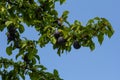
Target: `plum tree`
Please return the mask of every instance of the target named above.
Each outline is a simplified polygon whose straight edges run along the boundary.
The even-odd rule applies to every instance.
[[[112,26],[109,21],[105,18],[96,17],[92,19],[88,20],[87,25],[83,26],[80,21],[76,20],[72,23],[71,23],[67,20],[69,12],[70,11],[64,11],[60,17],[58,12],[55,7],[56,2],[60,2],[60,6],[61,5],[67,0],[0,0],[0,30],[1,32],[6,31],[8,40],[7,38],[6,54],[10,56],[14,55],[16,60],[0,57],[0,75],[2,80],[19,80],[23,79],[24,80],[26,79],[26,75],[30,77],[31,80],[61,80],[57,70],[53,70],[53,73],[48,72],[46,71],[46,67],[40,63],[40,55],[38,55],[38,47],[39,45],[41,49],[42,48],[46,46],[46,44],[50,43],[53,45],[53,49],[57,49],[57,53],[60,57],[62,53],[71,51],[71,47],[72,45],[75,49],[79,49],[83,46],[84,47],[89,47],[91,51],[95,49],[94,37],[96,37],[97,38],[99,43],[102,44],[102,43],[104,39],[104,35],[109,36],[107,37],[111,38],[114,32]],[[34,28],[39,34],[38,37],[40,37],[36,40],[30,40],[22,35],[21,34],[25,32],[25,27],[29,28],[30,27]],[[19,52],[16,54],[12,54],[15,52],[12,50],[16,50]]]

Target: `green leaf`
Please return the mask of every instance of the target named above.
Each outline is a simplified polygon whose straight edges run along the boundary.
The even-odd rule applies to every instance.
[[[36,64],[36,59],[34,57],[32,60],[32,64]]]
[[[114,33],[114,31],[112,27],[113,26],[108,25],[110,26],[107,26],[109,31],[107,31],[108,37],[111,38],[111,37]]]
[[[39,62],[40,65],[40,59],[39,55],[35,55],[36,58]]]
[[[36,72],[31,72],[33,73],[29,73],[30,79],[31,80],[39,80],[39,74]]]
[[[2,64],[0,62],[0,68],[2,68]]]
[[[25,48],[27,44],[24,40],[22,47],[20,48]]]
[[[61,55],[61,49],[59,47],[57,53],[60,57]]]
[[[65,0],[60,0],[60,5],[61,5],[65,2],[67,1]]]
[[[23,33],[25,29],[24,30],[24,26],[20,24],[19,27],[19,32],[22,33]]]
[[[71,46],[70,46],[65,49],[69,52],[71,51]]]
[[[34,54],[30,53],[28,55],[28,59],[31,60],[34,58]]]
[[[69,12],[69,11],[64,11],[62,15],[62,17],[64,20],[65,22],[68,16]]]
[[[77,20],[75,20],[74,23],[76,25],[81,25],[81,23]]]
[[[16,56],[16,61],[18,57],[24,54],[24,50],[22,49],[21,48],[19,52]]]
[[[40,70],[47,70],[47,68],[42,65],[38,66],[42,69]]]
[[[92,52],[95,48],[95,44],[93,42],[90,44],[90,48]]]
[[[94,23],[94,19],[90,19],[87,23],[87,25],[90,25]]]
[[[10,21],[7,21],[6,20],[5,25],[8,26],[14,22]]]
[[[56,43],[56,39],[53,37],[51,38],[49,39],[51,39],[51,43],[54,44]]]
[[[107,31],[107,34],[109,38],[111,38],[113,34],[113,32],[109,31]]]
[[[4,64],[4,68],[8,68],[10,66],[8,64]]]
[[[53,13],[56,17],[58,14],[59,13],[55,10],[52,10],[51,13],[52,15]]]
[[[104,39],[104,35],[105,34],[101,33],[96,37],[98,37],[98,41],[100,44],[101,45]]]
[[[21,70],[20,73],[21,74],[19,74],[23,80],[25,80],[25,78],[24,74],[21,73]]]
[[[6,48],[6,51],[8,55],[11,55],[12,53],[12,48],[13,50],[12,46],[10,46]]]
[[[2,25],[0,27],[0,31],[3,31],[5,27],[6,26]]]
[[[96,20],[100,20],[100,18],[98,17],[93,18]]]
[[[58,72],[55,68],[53,72],[55,76],[58,76]]]

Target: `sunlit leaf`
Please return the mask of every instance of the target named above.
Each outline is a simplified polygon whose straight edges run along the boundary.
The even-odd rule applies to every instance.
[[[7,21],[6,20],[5,25],[8,26],[14,22],[10,21]]]
[[[56,39],[53,37],[52,36],[51,41],[54,45],[56,43]]]

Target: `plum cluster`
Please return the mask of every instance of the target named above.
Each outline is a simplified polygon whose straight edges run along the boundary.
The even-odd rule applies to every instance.
[[[54,37],[56,38],[57,42],[57,44],[65,44],[66,40],[61,36],[59,31],[57,29],[54,33]]]
[[[54,37],[56,38],[57,42],[55,43],[60,44],[65,44],[66,40],[59,34],[61,34],[57,29],[54,33]],[[73,45],[73,46],[75,49],[79,49],[81,46],[79,42],[77,41],[79,40],[74,40]]]

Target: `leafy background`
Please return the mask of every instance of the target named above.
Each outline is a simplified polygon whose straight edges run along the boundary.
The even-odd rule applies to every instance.
[[[41,63],[45,65],[48,69],[48,71],[53,71],[53,69],[57,69],[59,72],[61,77],[66,80],[109,80],[118,80],[120,79],[119,74],[120,76],[120,65],[119,61],[120,61],[119,55],[120,57],[119,51],[120,53],[119,45],[120,37],[119,39],[120,33],[119,34],[120,28],[120,21],[119,13],[120,15],[119,7],[120,7],[119,3],[120,1],[118,0],[110,0],[112,1],[106,0],[102,0],[98,1],[94,0],[74,0],[76,1],[71,0],[67,1],[67,2],[61,6],[58,5],[59,3],[55,6],[58,6],[55,8],[59,11],[59,15],[61,15],[64,10],[69,10],[70,12],[68,19],[72,24],[75,19],[82,21],[81,22],[85,25],[89,18],[90,19],[96,16],[103,17],[107,18],[111,23],[115,31],[115,33],[111,39],[105,37],[105,41],[103,42],[102,46],[99,45],[96,38],[95,37],[96,45],[96,49],[92,52],[88,49],[90,48],[83,48],[83,47],[79,50],[71,49],[73,50],[69,53],[61,55],[61,57],[59,57],[56,53],[56,51],[52,49],[52,45],[50,44],[48,44],[45,48],[39,49],[39,53],[41,57]],[[5,36],[5,32],[3,32],[0,34],[1,38],[0,45],[0,53],[2,56],[9,57],[3,53],[5,53],[5,49],[7,45],[6,43],[5,45],[7,39]],[[27,30],[27,27],[26,29],[26,33],[22,34],[30,38],[31,39],[38,39],[38,38],[37,34],[33,28]],[[12,58],[14,55],[10,57]],[[33,33],[34,31],[34,35]]]

